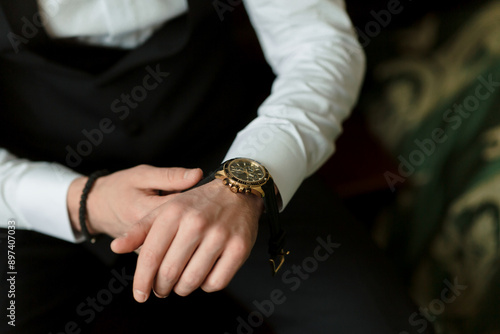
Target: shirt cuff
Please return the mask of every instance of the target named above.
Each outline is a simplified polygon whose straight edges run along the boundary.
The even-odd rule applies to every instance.
[[[81,176],[73,171],[61,165],[53,163],[36,163],[36,168],[28,168],[18,180],[16,195],[16,202],[18,206],[16,212],[20,212],[24,221],[35,231],[60,239],[73,243],[83,241],[82,236],[75,232],[71,224],[67,207],[67,194],[70,184],[77,178]]]
[[[279,191],[282,201],[281,211],[285,208],[303,181],[306,177],[306,161],[302,152],[303,150],[297,147],[295,139],[290,137],[289,133],[278,126],[267,126],[251,129],[245,129],[239,133],[225,157],[224,161],[239,157],[252,159],[257,161],[264,165],[271,175]]]

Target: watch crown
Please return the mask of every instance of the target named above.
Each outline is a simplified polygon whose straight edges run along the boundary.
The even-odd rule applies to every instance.
[[[225,185],[228,185],[229,183],[228,177],[227,179],[226,177],[223,181],[224,186]]]
[[[235,193],[237,193],[239,189],[239,188],[238,186],[233,184],[233,185],[230,186],[231,191]]]

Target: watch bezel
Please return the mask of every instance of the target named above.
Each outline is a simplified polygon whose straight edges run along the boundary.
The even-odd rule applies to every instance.
[[[251,159],[245,158],[237,158],[225,162],[223,168],[226,177],[233,181],[238,183],[247,187],[260,187],[266,184],[269,180],[269,173],[263,165],[257,161]],[[241,179],[232,173],[230,169],[230,165],[240,161],[245,161],[250,163],[256,165],[264,171],[264,176],[262,179],[255,181],[246,181]]]

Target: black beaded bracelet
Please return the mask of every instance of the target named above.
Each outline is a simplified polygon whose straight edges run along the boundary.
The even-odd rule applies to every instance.
[[[88,230],[87,223],[86,224],[87,216],[87,202],[88,196],[93,185],[98,178],[109,174],[108,170],[103,170],[94,172],[90,175],[82,192],[80,203],[79,214],[79,219],[82,233],[86,240],[88,240],[92,243],[96,243],[96,236],[91,236]]]

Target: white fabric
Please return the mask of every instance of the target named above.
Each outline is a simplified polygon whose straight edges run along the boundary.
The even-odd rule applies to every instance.
[[[33,229],[41,233],[65,240],[72,241],[77,241],[78,236],[75,235],[69,220],[69,216],[67,208],[67,192],[70,184],[79,175],[65,167],[57,164],[45,162],[31,162],[23,159],[19,159],[12,155],[4,149],[0,149],[0,226],[6,227],[9,220],[15,219],[17,229]]]
[[[246,0],[245,4],[267,59],[277,76],[271,95],[259,109],[259,116],[238,134],[225,159],[245,157],[260,161],[268,168],[278,187],[285,207],[306,177],[315,172],[334,152],[334,141],[341,132],[341,123],[349,114],[357,99],[365,68],[365,58],[341,0]],[[142,44],[161,24],[189,10],[185,0],[38,0],[47,21],[47,32],[54,38],[77,38],[87,43],[127,48]],[[31,229],[72,242],[78,241],[70,226],[65,199],[70,182],[78,175],[61,166],[54,170],[55,164],[35,163],[17,159],[0,148],[0,226],[7,226],[8,218],[17,218],[19,228]],[[229,10],[220,15],[232,15]]]
[[[186,12],[188,8],[187,0],[62,0],[38,0],[39,7],[46,23],[45,28],[49,36],[63,38],[75,38],[84,43],[114,47],[132,48],[144,42],[165,22]]]

